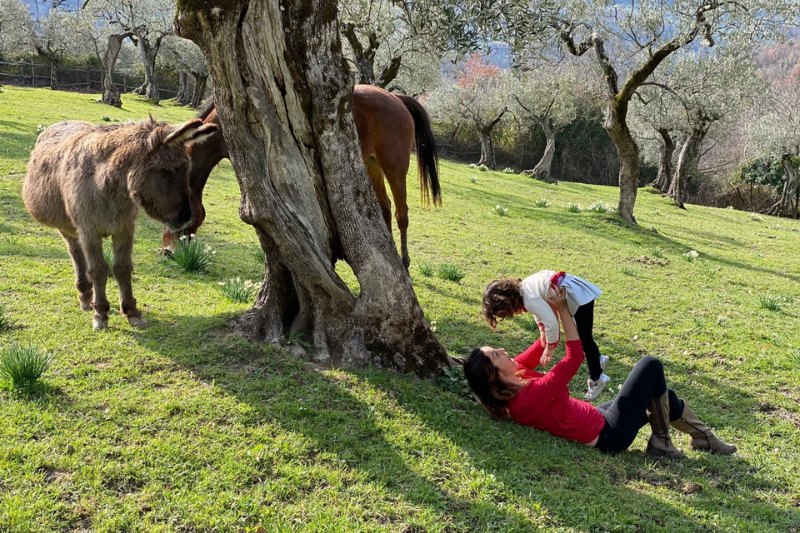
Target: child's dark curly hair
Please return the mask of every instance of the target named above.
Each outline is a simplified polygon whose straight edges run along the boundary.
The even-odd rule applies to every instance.
[[[503,278],[493,281],[488,284],[484,291],[483,298],[483,316],[492,328],[495,328],[499,319],[503,319],[514,315],[524,310],[524,306],[522,296],[520,291],[522,279],[518,278]]]

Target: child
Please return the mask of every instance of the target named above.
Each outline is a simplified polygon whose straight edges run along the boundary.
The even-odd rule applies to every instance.
[[[543,270],[523,279],[502,278],[488,283],[483,296],[483,315],[492,328],[496,327],[498,318],[503,319],[528,311],[532,313],[541,333],[540,342],[546,347],[540,361],[543,366],[548,365],[560,338],[558,317],[545,299],[552,296],[558,286],[566,289],[568,308],[575,321],[585,353],[589,374],[585,399],[591,401],[597,398],[611,379],[603,372],[609,358],[601,355],[592,335],[594,301],[601,293],[600,289],[584,279],[562,272]]]

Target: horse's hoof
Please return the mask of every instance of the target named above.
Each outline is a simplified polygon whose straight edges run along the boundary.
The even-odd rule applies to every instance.
[[[141,316],[136,316],[138,317],[128,317],[128,321],[130,325],[136,328],[145,328],[147,325],[147,321],[142,318]]]
[[[108,318],[104,319],[96,317],[93,320],[93,327],[94,331],[98,331],[100,330],[107,329],[108,325]]]

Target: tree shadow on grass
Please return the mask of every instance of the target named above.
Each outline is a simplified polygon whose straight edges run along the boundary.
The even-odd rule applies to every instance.
[[[614,529],[624,524],[634,528],[666,527],[679,521],[687,530],[710,529],[699,517],[718,512],[749,527],[764,523],[765,516],[791,521],[782,509],[748,496],[753,492],[782,490],[753,474],[755,468],[739,457],[717,457],[704,455],[675,464],[653,463],[638,450],[614,457],[515,424],[490,420],[475,404],[412,377],[376,370],[328,373],[317,368],[304,367],[299,360],[218,330],[222,317],[150,316],[152,328],[131,334],[141,345],[161,353],[254,408],[251,424],[275,423],[289,432],[300,434],[312,444],[311,457],[333,457],[362,479],[402,498],[410,507],[438,516],[446,530],[528,530],[540,527],[566,527],[572,529]],[[431,466],[430,461],[448,454],[430,454],[424,448],[451,445],[458,451],[449,461],[468,461],[484,484],[489,475],[493,488],[478,497],[465,497],[463,487],[449,482],[454,473],[447,463]],[[388,428],[394,418],[414,420],[431,430],[421,449],[414,448],[396,428]],[[688,510],[641,492],[641,485],[657,486],[691,496]],[[708,377],[681,392],[688,397],[707,397],[708,389],[719,398],[736,392]],[[357,397],[354,390],[366,386],[382,392],[385,401]],[[617,347],[617,353],[626,353],[625,360],[639,358],[633,347]],[[413,523],[415,516],[392,516],[391,522]],[[622,360],[616,362],[615,377],[623,375]],[[756,399],[746,396],[741,400],[752,406]]]
[[[160,317],[150,316],[152,328],[130,334],[144,346],[169,356],[172,360],[189,369],[203,381],[210,382],[252,407],[255,413],[247,423],[251,425],[275,423],[289,432],[301,434],[313,444],[305,455],[334,457],[339,468],[344,464],[369,482],[397,495],[414,508],[436,513],[446,529],[469,530],[486,530],[499,523],[504,524],[504,530],[525,530],[532,526],[524,514],[502,506],[502,497],[497,503],[461,498],[444,483],[428,479],[414,469],[415,458],[424,454],[387,441],[379,414],[369,403],[354,396],[346,382],[359,379],[355,374],[340,378],[303,366],[302,361],[259,344],[250,343],[238,337],[208,332],[210,325],[219,326],[219,319],[186,316]],[[414,516],[393,516],[392,521],[414,524]],[[176,328],[184,332],[177,338],[170,335]],[[190,338],[196,344],[188,349],[186,343]],[[307,456],[287,460],[308,460]]]

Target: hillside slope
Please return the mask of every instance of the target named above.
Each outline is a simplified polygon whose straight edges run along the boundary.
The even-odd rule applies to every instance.
[[[689,455],[683,462],[654,462],[644,456],[645,430],[628,453],[614,458],[507,422],[493,421],[468,398],[457,378],[431,383],[378,370],[353,371],[315,367],[286,352],[228,336],[225,322],[248,307],[225,300],[217,283],[235,277],[260,281],[262,270],[254,233],[238,219],[239,190],[228,161],[210,177],[206,200],[208,217],[199,237],[217,252],[207,273],[185,274],[160,255],[160,225],[142,216],[134,256],[134,291],[150,327],[134,331],[114,309],[108,332],[92,333],[90,315],[79,311],[68,252],[56,232],[32,221],[19,198],[26,160],[39,126],[67,118],[95,121],[153,116],[174,121],[190,118],[192,111],[167,105],[154,107],[127,95],[125,111],[103,106],[88,95],[5,87],[0,95],[0,301],[16,327],[0,333],[0,350],[15,341],[34,344],[55,354],[44,392],[28,396],[0,386],[0,531],[249,530],[525,531],[529,530],[798,531],[800,524],[800,222],[690,205],[684,212],[643,188],[637,204],[638,228],[621,223],[614,215],[585,209],[598,202],[616,206],[617,189],[577,184],[544,185],[524,176],[487,172],[442,161],[443,208],[423,209],[418,206],[416,176],[409,176],[411,273],[420,303],[449,353],[462,356],[472,345],[491,344],[519,351],[535,339],[535,326],[528,317],[505,321],[492,333],[479,316],[484,283],[499,275],[524,276],[544,267],[564,270],[586,277],[605,290],[596,307],[596,336],[602,351],[612,359],[607,370],[613,382],[600,401],[607,401],[641,354],[662,356],[671,385],[740,452],[731,458],[689,451],[685,435],[675,440]],[[423,274],[420,265],[436,268],[447,261],[466,273],[460,284]],[[584,370],[573,381],[573,392],[583,393]],[[351,287],[357,285],[346,266],[338,268]],[[117,306],[116,285],[109,281],[109,300]]]

